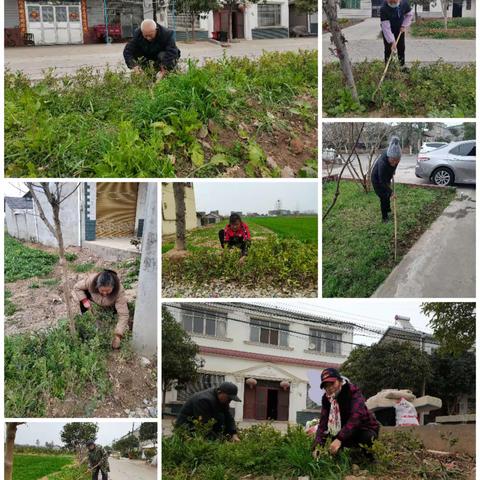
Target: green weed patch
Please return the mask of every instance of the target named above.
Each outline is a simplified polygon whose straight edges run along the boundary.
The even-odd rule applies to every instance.
[[[27,247],[21,242],[5,234],[5,263],[4,268],[5,278],[5,282],[14,282],[18,280],[34,277],[41,277],[50,274],[58,261],[58,256],[43,251],[38,249]]]
[[[11,298],[12,294],[10,290],[5,290],[4,293],[4,312],[6,317],[12,316],[17,310],[17,306],[11,301]]]
[[[366,195],[360,185],[350,181],[341,181],[340,194],[336,204],[323,223],[323,297],[369,297],[386,278],[396,264],[394,260],[394,229],[393,222],[382,224],[379,199],[373,191]],[[396,185],[398,226],[398,263],[421,235],[441,213],[455,196],[454,189],[439,189],[417,188],[400,184]],[[323,206],[324,212],[330,206],[336,186],[336,182],[327,182],[323,187]]]
[[[443,19],[419,19],[414,23],[412,24],[411,31],[413,37],[423,37],[439,39],[474,39],[476,35],[475,29],[476,23],[476,18],[452,18],[447,20],[447,30],[445,27]]]
[[[280,170],[267,166],[264,138],[273,134],[286,135],[286,152],[289,137],[313,136],[316,144],[317,51],[298,52],[270,52],[257,59],[226,57],[199,67],[191,61],[186,72],[172,73],[159,83],[153,83],[149,75],[131,76],[123,72],[108,71],[101,75],[91,69],[79,70],[75,76],[58,78],[50,74],[34,85],[20,73],[6,72],[5,77],[5,167],[7,177],[145,177],[212,176],[223,174],[230,167],[240,166],[248,176],[278,176]],[[313,150],[304,157],[306,163],[317,157]]]
[[[111,349],[110,342],[115,321],[113,313],[96,308],[95,312],[77,316],[77,335],[74,339],[70,334],[66,320],[60,321],[58,326],[51,329],[34,333],[5,336],[5,411],[7,417],[28,417],[45,416],[47,401],[53,398],[62,400],[70,393],[77,394],[86,388],[91,387],[100,400],[110,391],[111,386],[108,378],[107,365],[107,358]],[[128,342],[123,342],[122,347],[128,349]]]
[[[37,480],[60,470],[73,462],[74,458],[72,455],[61,455],[15,454],[14,459],[13,480]]]
[[[398,66],[392,66],[372,104],[371,100],[382,75],[385,65],[380,61],[353,63],[353,71],[359,97],[359,102],[354,101],[349,90],[346,86],[338,62],[326,64],[323,68],[323,108],[328,116],[366,116],[370,113],[381,113],[385,117],[475,117],[475,64],[460,66],[439,62],[432,64],[415,63],[409,67],[408,72],[402,72]]]
[[[284,287],[315,286],[317,281],[317,249],[315,245],[305,243],[295,239],[282,239],[271,236],[264,240],[253,242],[248,255],[244,264],[239,267],[240,252],[236,249],[222,251],[202,246],[194,247],[194,251],[180,263],[163,260],[163,277],[171,280],[181,282],[204,283],[216,279],[221,279],[226,282],[240,282],[241,285],[254,287],[263,285]]]

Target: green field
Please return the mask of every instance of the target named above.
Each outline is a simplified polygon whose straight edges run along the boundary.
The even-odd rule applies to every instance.
[[[416,188],[401,184],[396,186],[398,219],[398,252],[397,263],[394,259],[394,230],[393,221],[386,224],[381,223],[380,203],[374,191],[366,194],[359,185],[348,181],[342,181],[340,189],[340,194],[336,204],[323,223],[323,297],[370,297],[421,235],[441,213],[455,196],[454,189]],[[336,182],[327,182],[323,189],[323,207],[324,211],[330,206],[336,186]]]
[[[258,225],[268,228],[282,238],[295,238],[304,242],[318,243],[318,217],[314,215],[310,216],[296,216],[274,217],[246,217],[244,220],[249,226]]]
[[[75,458],[71,455],[32,455],[16,454],[14,457],[14,467],[13,480],[37,480],[45,476],[61,470],[63,467],[72,463]]]

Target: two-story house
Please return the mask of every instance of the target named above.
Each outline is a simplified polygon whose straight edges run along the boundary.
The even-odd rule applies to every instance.
[[[200,347],[199,355],[202,360],[201,374],[196,382],[167,392],[165,403],[168,410],[174,412],[195,392],[217,386],[224,381],[236,383],[241,403],[231,402],[236,421],[263,420],[272,420],[304,423],[304,421],[318,415],[318,407],[308,397],[309,383],[308,370],[322,371],[326,367],[339,367],[347,358],[352,348],[353,336],[353,326],[345,322],[336,321],[324,317],[271,307],[240,303],[173,303],[166,305],[170,312]]]

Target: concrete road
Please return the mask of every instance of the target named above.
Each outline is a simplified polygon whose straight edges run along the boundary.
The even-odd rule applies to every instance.
[[[459,187],[457,191],[457,197],[422,236],[372,296],[384,298],[474,298],[476,294],[475,284],[475,229],[476,195],[475,187]]]
[[[414,61],[425,63],[434,62],[441,59],[449,63],[459,64],[471,62],[475,62],[476,58],[475,49],[476,45],[475,40],[440,39],[416,38],[407,33],[406,44],[406,60],[407,64]],[[360,23],[344,29],[343,32],[347,40],[347,47],[352,62],[360,62],[366,59],[368,60],[383,59],[383,40],[378,37],[380,30],[380,18],[369,18]],[[338,60],[330,51],[331,46],[330,33],[322,35],[323,61],[326,63]]]
[[[123,459],[116,459],[111,457],[109,458],[110,470],[109,480],[157,480],[157,468],[147,465],[142,461]]]
[[[123,50],[125,43],[115,43],[108,45],[103,44],[81,45],[23,47],[5,48],[5,66],[13,71],[21,71],[34,80],[42,78],[44,69],[54,68],[60,74],[72,74],[78,69],[86,66],[93,67],[102,71],[108,65],[113,68],[124,67]],[[179,42],[178,46],[182,53],[182,59],[196,59],[202,64],[208,59],[219,59],[224,55],[238,57],[258,57],[265,51],[286,51],[313,50],[318,48],[318,38],[291,38],[283,39],[241,41],[232,43],[230,47],[226,48],[212,42],[200,41],[193,44]]]
[[[422,184],[428,184],[429,182],[425,180],[417,178],[415,175],[415,168],[417,160],[417,155],[407,155],[403,154],[397,169],[395,177],[395,181],[399,183]],[[368,170],[368,155],[359,155],[364,171]],[[340,172],[342,165],[337,165],[332,169],[332,174],[336,174]],[[351,178],[352,176],[347,168],[343,174],[345,178]],[[357,159],[353,163],[354,168],[359,171]],[[327,173],[324,167],[323,174]],[[374,164],[375,158],[372,164]],[[347,154],[346,158],[348,158]]]

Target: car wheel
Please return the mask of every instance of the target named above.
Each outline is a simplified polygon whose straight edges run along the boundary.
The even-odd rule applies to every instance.
[[[442,167],[434,171],[431,178],[434,183],[439,186],[451,186],[454,182],[454,176],[453,171],[448,168]]]

